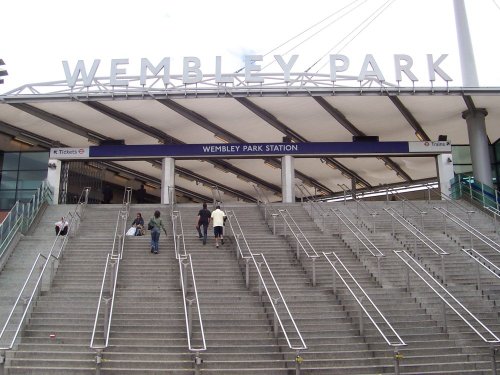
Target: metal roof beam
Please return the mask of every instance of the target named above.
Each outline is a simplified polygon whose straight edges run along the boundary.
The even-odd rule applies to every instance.
[[[410,111],[401,101],[398,96],[393,96],[389,95],[388,97],[415,131],[415,135],[422,141],[430,141],[430,138],[423,129],[422,127]]]
[[[296,142],[302,142],[306,143],[309,142],[307,139],[290,129],[273,115],[246,98],[236,97],[234,99],[265,121],[289,137]],[[327,160],[342,172],[346,174],[353,179],[367,186],[371,186],[368,182],[351,170],[346,167],[335,159],[334,158],[326,157],[325,159]],[[316,182],[297,171],[296,174],[311,181],[315,186],[317,182]],[[320,184],[318,187],[324,191],[333,193],[333,191],[327,188]]]
[[[186,118],[209,131],[222,137],[230,143],[240,143],[242,144],[249,143],[213,123],[201,115],[181,105],[170,99],[158,99],[159,102]],[[296,175],[303,179],[309,181],[320,189],[328,193],[332,193],[334,192],[314,179],[296,171]],[[238,100],[242,98],[237,98]]]
[[[355,136],[366,136],[366,134],[360,130],[346,118],[346,116],[339,110],[326,101],[323,97],[317,96],[313,96],[313,99],[334,118],[340,124],[348,131]],[[407,181],[412,181],[411,177],[395,162],[387,156],[381,156],[380,159],[400,176]],[[366,187],[370,187],[370,185],[365,184]]]
[[[167,144],[181,145],[186,143],[162,131],[144,123],[127,114],[116,110],[98,102],[85,102],[88,106],[110,117],[123,124],[157,139]],[[221,160],[206,160],[214,166],[219,166],[236,175],[243,176],[256,184],[263,186],[272,191],[281,192],[281,188],[255,176],[234,166],[228,162]]]
[[[68,131],[79,135],[86,138],[90,141],[99,144],[103,140],[111,140],[111,138],[105,136],[93,131],[89,130],[82,126],[76,124],[68,120],[51,113],[45,111],[35,107],[28,104],[20,103],[12,103],[10,105],[20,110],[30,114],[44,121],[48,122],[52,124]]]

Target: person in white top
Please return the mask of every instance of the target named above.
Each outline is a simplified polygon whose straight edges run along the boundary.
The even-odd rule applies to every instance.
[[[61,217],[61,220],[55,223],[55,229],[56,235],[60,235],[62,236],[66,235],[69,227],[69,225],[68,221],[65,220],[64,217]]]
[[[223,230],[224,222],[226,218],[226,214],[220,208],[220,206],[217,206],[215,210],[212,212],[211,216],[211,220],[213,224],[215,240],[215,244],[218,249],[219,245],[219,239],[221,240],[221,244],[224,244],[223,234]]]

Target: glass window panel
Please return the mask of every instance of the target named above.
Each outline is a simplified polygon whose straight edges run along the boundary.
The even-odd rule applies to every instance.
[[[18,170],[19,154],[18,152],[6,152],[3,157],[2,170]]]
[[[49,152],[25,152],[21,153],[19,170],[47,170],[48,163],[49,157]]]
[[[470,165],[454,165],[454,173],[457,174],[471,174],[472,172],[472,166]]]
[[[15,196],[16,192],[15,190],[11,190],[9,191],[0,191],[0,209],[5,210],[10,210],[13,205],[14,205],[16,201]]]
[[[18,172],[16,171],[2,171],[0,175],[1,180],[0,181],[0,190],[12,189],[16,189],[17,176]]]
[[[453,162],[455,164],[471,164],[470,150],[470,146],[453,146],[452,148]]]
[[[17,199],[24,203],[30,202],[33,198],[33,194],[34,196],[37,192],[37,190],[18,190],[17,193]]]
[[[18,189],[36,189],[40,187],[41,183],[47,176],[47,169],[41,171],[20,171],[19,174]]]

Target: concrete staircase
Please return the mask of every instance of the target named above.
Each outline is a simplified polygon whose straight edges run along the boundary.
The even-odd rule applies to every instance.
[[[405,269],[391,250],[411,248],[412,241],[401,234],[391,235],[389,217],[381,215],[377,219],[375,234],[370,216],[361,217],[365,232],[385,253],[379,276],[376,261],[356,248],[353,237],[345,230],[339,235],[333,222],[324,233],[300,203],[280,206],[288,209],[318,253],[334,251],[370,296],[408,345],[402,349],[401,374],[490,374],[491,366],[487,347],[471,333],[463,323],[448,312],[448,331],[444,330],[440,302],[414,278],[408,291],[405,279]],[[224,207],[236,214],[253,254],[264,254],[308,348],[302,352],[301,374],[371,374],[394,373],[393,352],[365,316],[364,331],[360,331],[359,321],[360,309],[338,277],[336,294],[332,293],[332,268],[323,258],[316,261],[317,286],[312,284],[312,263],[303,256],[297,260],[295,241],[282,235],[283,223],[277,223],[278,234],[274,236],[257,205],[234,204]],[[182,213],[187,251],[192,257],[207,345],[207,350],[199,354],[203,359],[200,374],[295,374],[297,353],[289,348],[281,330],[275,338],[272,306],[266,296],[259,297],[257,274],[252,264],[250,288],[246,289],[243,263],[236,258],[235,243],[226,224],[225,244],[216,249],[210,227],[208,244],[203,245],[194,227],[200,205],[182,203],[176,208]],[[104,352],[100,374],[194,374],[194,353],[188,351],[182,293],[179,282],[179,268],[174,252],[168,207],[162,207],[161,215],[168,228],[168,235],[161,234],[159,255],[149,252],[150,235],[127,238],[117,284],[117,292],[110,336],[110,345]],[[90,205],[78,234],[71,238],[50,290],[43,292],[15,350],[8,354],[6,368],[12,374],[96,374],[95,354],[89,347],[106,255],[111,250],[118,205]],[[495,299],[489,299],[462,281],[459,270],[466,259],[457,255],[447,266],[450,287],[471,306],[475,306],[480,317],[497,331],[498,317]],[[52,234],[55,213],[48,210],[32,235],[49,238]],[[156,207],[152,205],[131,206],[131,221],[137,211],[141,211],[146,222]],[[440,271],[434,259],[422,256],[420,260],[429,270]],[[194,340],[199,343],[200,323],[193,322]],[[454,233],[440,237],[444,244]]]

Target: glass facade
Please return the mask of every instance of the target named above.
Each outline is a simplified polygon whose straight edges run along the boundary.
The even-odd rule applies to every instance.
[[[472,168],[472,163],[470,153],[470,145],[452,145],[452,152],[454,171],[455,175],[473,175]],[[496,186],[497,177],[500,172],[500,142],[498,141],[490,147],[490,159],[492,162],[492,176],[493,182]]]
[[[40,186],[42,181],[47,178],[47,168],[49,157],[49,151],[43,151],[39,152],[0,152],[0,163],[1,167],[0,176],[0,210],[7,210],[11,208],[17,200],[24,202],[30,201],[33,195]]]

